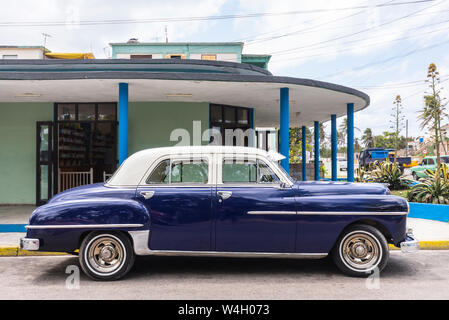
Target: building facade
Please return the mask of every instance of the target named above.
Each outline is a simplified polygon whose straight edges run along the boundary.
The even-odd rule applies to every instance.
[[[224,61],[250,64],[261,68],[268,69],[268,63],[271,57],[270,55],[254,54],[243,54],[242,52],[244,43],[240,42],[218,42],[214,43],[192,42],[187,43],[181,42],[153,43],[141,43],[136,39],[131,39],[125,43],[110,43],[112,50],[112,59],[190,59],[201,60]]]
[[[305,136],[306,128],[331,119],[335,129],[338,116],[348,115],[348,172],[353,164],[353,113],[368,106],[370,97],[354,89],[313,80],[274,76],[264,68],[252,64],[208,59],[195,59],[183,51],[165,51],[164,55],[185,54],[185,58],[157,59],[153,57],[132,59],[133,50],[127,53],[119,51],[130,46],[123,46],[114,50],[116,59],[119,54],[130,54],[129,59],[49,60],[0,60],[0,174],[3,182],[0,186],[0,204],[44,204],[52,195],[74,186],[105,181],[127,156],[142,149],[183,144],[196,145],[215,143],[236,145],[260,146],[253,129],[257,127],[279,128],[279,151],[287,157],[281,164],[289,171],[289,127],[300,126]],[[336,162],[336,129],[333,135]],[[318,165],[315,165],[315,178],[319,179]],[[237,49],[233,54],[241,60],[241,55]],[[319,147],[319,137],[315,136],[315,144]],[[231,134],[230,141],[226,139],[228,130]],[[273,136],[266,141],[273,145]],[[218,56],[219,51],[207,51]],[[143,50],[141,54],[155,54]]]

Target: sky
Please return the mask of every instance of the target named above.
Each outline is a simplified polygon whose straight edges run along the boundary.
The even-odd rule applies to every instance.
[[[119,0],[102,1],[98,0],[18,0],[7,3],[0,12],[0,45],[42,45],[44,41],[43,32],[50,35],[46,40],[46,47],[55,52],[93,52],[97,58],[107,58],[111,55],[110,42],[125,42],[130,38],[138,38],[140,42],[165,41],[165,28],[170,41],[240,41],[245,42],[243,53],[272,54],[268,69],[275,75],[314,79],[352,87],[367,93],[371,100],[370,107],[355,114],[356,137],[360,137],[366,128],[371,128],[376,135],[386,131],[392,131],[390,122],[394,99],[398,94],[402,97],[404,116],[408,121],[408,135],[416,137],[427,133],[419,125],[417,118],[419,110],[423,108],[423,96],[428,89],[426,81],[427,68],[430,63],[436,64],[441,76],[442,96],[449,98],[449,65],[449,0],[437,0],[425,2],[394,5],[403,2],[413,2],[417,0],[352,0],[338,1],[316,0],[177,0]],[[246,15],[255,13],[271,13],[266,15],[245,18],[103,24],[79,24],[78,21],[132,20],[233,15]],[[42,25],[46,23],[63,22],[56,26]],[[330,124],[326,123],[326,131],[329,132]],[[23,26],[29,22],[33,26]]]

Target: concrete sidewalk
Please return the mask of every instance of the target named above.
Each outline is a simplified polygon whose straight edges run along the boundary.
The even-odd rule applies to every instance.
[[[416,237],[420,242],[420,249],[427,250],[445,250],[449,249],[449,223],[415,218],[408,218],[408,227],[412,228]],[[34,255],[47,255],[52,253],[33,252],[29,252],[21,250],[18,247],[20,238],[25,236],[25,233],[0,233],[0,256],[11,256]]]

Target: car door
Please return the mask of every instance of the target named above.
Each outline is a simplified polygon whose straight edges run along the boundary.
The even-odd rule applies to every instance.
[[[215,230],[216,251],[225,252],[257,252],[282,253],[295,252],[296,222],[296,208],[294,190],[291,186],[283,187],[279,176],[266,160],[248,157],[241,159],[226,155],[217,157],[217,184],[215,202],[216,211]]]
[[[151,219],[149,248],[153,250],[199,251],[211,251],[211,233],[212,213],[211,209],[212,191],[214,187],[211,162],[212,157],[202,155],[191,157],[167,157],[157,161],[142,184],[136,189],[136,196],[143,202],[150,212]]]

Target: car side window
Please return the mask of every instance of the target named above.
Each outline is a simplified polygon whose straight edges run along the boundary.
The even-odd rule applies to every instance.
[[[280,179],[278,177],[267,164],[260,160],[245,160],[229,159],[225,159],[222,164],[222,182],[225,183],[279,183]]]
[[[191,183],[208,184],[208,163],[204,160],[171,160],[167,159],[160,162],[146,180],[146,184],[164,184]]]
[[[257,162],[252,160],[243,160],[229,159],[225,159],[222,164],[222,183],[255,183],[257,176]]]
[[[170,160],[165,160],[161,162],[160,162],[147,179],[146,182],[148,184],[158,184],[169,183],[170,164]]]
[[[208,184],[208,163],[203,160],[186,160],[178,161],[174,160],[171,165],[171,183],[193,183]]]
[[[428,165],[427,164],[427,159],[423,159],[421,165],[422,166]]]
[[[428,163],[428,165],[434,165],[435,164],[434,159],[427,159]]]
[[[258,160],[258,183],[279,183],[280,180],[277,176],[267,164],[260,160]]]

